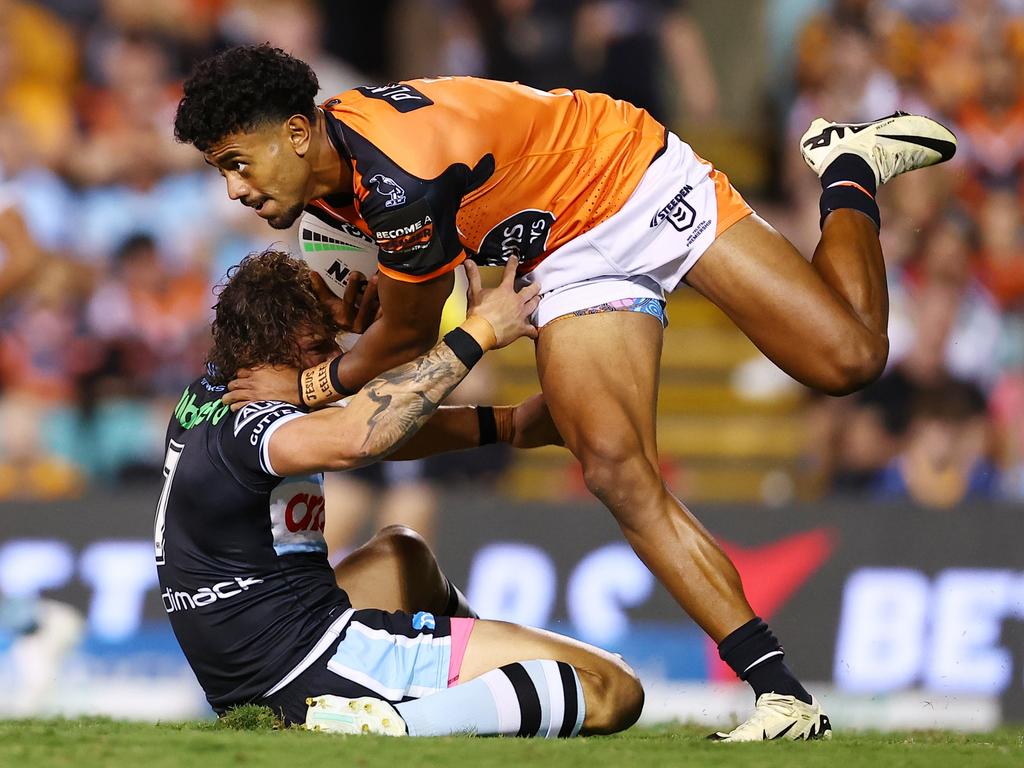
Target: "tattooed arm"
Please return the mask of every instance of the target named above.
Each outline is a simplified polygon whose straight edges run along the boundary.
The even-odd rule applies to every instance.
[[[375,462],[398,448],[427,422],[450,392],[466,375],[469,369],[453,348],[454,342],[443,340],[428,352],[412,361],[385,372],[362,388],[345,407],[329,407],[285,423],[271,435],[269,446],[270,463],[278,475],[289,475],[313,471],[348,469]],[[516,263],[508,265],[501,285],[489,291],[482,290],[476,267],[469,266],[469,316],[461,328],[484,351],[502,347],[523,336],[536,337],[536,330],[529,320],[538,303],[535,285],[516,293],[513,286]],[[439,441],[438,450],[452,450],[451,441]]]

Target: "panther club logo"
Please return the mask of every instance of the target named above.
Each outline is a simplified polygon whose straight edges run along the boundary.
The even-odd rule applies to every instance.
[[[385,207],[392,208],[406,203],[406,192],[396,181],[382,174],[375,174],[368,180],[368,184],[371,185],[378,194],[389,199],[385,203]]]
[[[650,222],[650,228],[655,228],[667,220],[675,229],[681,232],[685,231],[692,227],[696,216],[696,211],[690,204],[686,202],[685,197],[694,189],[689,185],[685,185],[674,195],[672,199],[653,216]]]

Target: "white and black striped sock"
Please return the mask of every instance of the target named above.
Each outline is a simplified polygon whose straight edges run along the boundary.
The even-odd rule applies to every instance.
[[[396,707],[406,723],[409,734],[415,736],[448,735],[463,733],[551,738],[573,737],[578,735],[585,717],[585,705],[582,688],[576,671],[570,664],[549,660],[531,660],[502,666],[468,682],[424,698],[400,704]]]

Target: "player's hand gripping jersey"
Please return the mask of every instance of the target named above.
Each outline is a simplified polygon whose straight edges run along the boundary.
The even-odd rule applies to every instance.
[[[381,272],[407,282],[425,281],[455,268],[467,255],[480,264],[502,264],[513,254],[520,258],[523,273],[532,269],[549,253],[619,212],[666,143],[666,130],[645,111],[604,95],[564,90],[546,92],[516,84],[461,77],[409,81],[380,87],[363,87],[348,91],[324,104],[331,140],[353,169],[355,199],[313,200],[309,212],[337,217],[356,225],[379,244]]]

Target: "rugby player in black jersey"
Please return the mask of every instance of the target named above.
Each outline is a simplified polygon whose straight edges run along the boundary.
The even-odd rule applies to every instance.
[[[332,571],[323,535],[324,502],[320,471],[349,469],[387,458],[406,459],[502,440],[523,448],[559,440],[540,396],[515,407],[439,407],[485,351],[537,333],[527,318],[537,308],[536,288],[514,291],[514,260],[498,288],[482,291],[476,267],[469,265],[469,314],[466,321],[423,355],[370,381],[343,407],[305,408],[278,401],[251,402],[233,413],[221,400],[226,384],[242,366],[285,365],[314,372],[302,380],[305,402],[315,405],[332,378],[339,321],[318,298],[306,264],[285,254],[268,251],[248,257],[231,272],[219,291],[208,371],[185,390],[168,425],[163,485],[155,520],[155,552],[164,607],[184,652],[215,712],[249,701],[268,705],[287,722],[340,732],[424,735],[468,733],[552,737],[614,732],[630,726],[639,716],[644,694],[635,673],[620,659],[599,649],[540,630],[475,618],[421,539],[410,528],[388,527]]]

